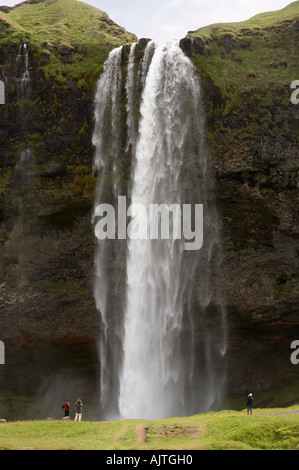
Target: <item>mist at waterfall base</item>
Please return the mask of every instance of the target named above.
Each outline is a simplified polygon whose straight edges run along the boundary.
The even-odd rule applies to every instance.
[[[118,196],[126,196],[129,203],[147,206],[151,204],[202,204],[204,209],[203,227],[204,239],[202,249],[186,252],[183,239],[154,240],[114,239],[97,240],[95,255],[95,271],[94,296],[101,319],[101,338],[99,344],[99,355],[101,371],[101,400],[103,415],[106,419],[129,418],[159,418],[189,415],[208,410],[220,404],[224,395],[226,338],[225,310],[221,302],[221,280],[220,276],[221,250],[217,213],[214,201],[213,177],[204,138],[205,122],[199,78],[192,64],[177,44],[157,44],[153,41],[141,42],[113,49],[108,58],[98,84],[95,100],[95,126],[92,140],[95,147],[94,171],[98,173],[98,186],[94,203],[93,224],[97,222],[96,206],[107,203],[117,207]]]

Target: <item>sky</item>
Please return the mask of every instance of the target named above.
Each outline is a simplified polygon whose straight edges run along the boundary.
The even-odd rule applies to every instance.
[[[145,1],[141,0],[86,0],[83,2],[94,6],[106,12],[111,19],[119,25],[123,27],[128,31],[134,33],[139,39],[144,37],[153,39],[157,41],[171,41],[183,38],[190,31],[215,23],[224,22],[243,21],[259,13],[281,9],[291,3],[293,0],[149,0]],[[18,0],[0,0],[0,5],[12,6],[21,2]]]

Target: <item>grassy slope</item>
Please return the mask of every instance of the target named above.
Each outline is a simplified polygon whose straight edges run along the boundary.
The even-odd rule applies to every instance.
[[[186,418],[172,418],[161,420],[131,420],[104,422],[44,421],[29,421],[9,423],[0,425],[0,449],[73,449],[84,450],[88,449],[125,450],[183,449],[236,449],[243,450],[266,449],[299,449],[299,439],[298,414],[279,414],[282,410],[275,409],[270,411],[254,410],[253,416],[247,416],[246,412],[226,411],[214,413],[208,413]]]
[[[295,22],[299,20],[299,1],[295,1],[288,6],[280,10],[257,15],[246,21],[240,22],[210,25],[188,33],[188,37],[199,38],[205,45],[205,57],[197,56],[196,59],[198,66],[203,66],[210,74],[214,81],[224,92],[236,87],[240,91],[273,86],[280,84],[288,85],[299,76],[299,69],[298,58],[299,50],[296,38],[299,31],[294,29]]]
[[[51,0],[35,3],[25,2],[13,9],[7,14],[7,19],[17,24],[30,34],[32,42],[37,44],[47,42],[51,45],[56,44],[63,44],[69,48],[78,43],[91,44],[103,43],[107,41],[118,44],[117,36],[123,35],[122,42],[128,41],[132,40],[132,35],[123,28],[117,25],[111,21],[106,13],[90,5],[74,0]]]
[[[15,99],[15,90],[13,77],[15,73],[15,59],[20,43],[29,43],[29,64],[33,91],[32,96],[28,101],[26,120],[35,124],[35,128],[25,136],[28,146],[36,149],[37,161],[43,159],[43,155],[50,152],[44,148],[45,141],[49,141],[49,136],[56,142],[68,135],[74,135],[72,146],[65,143],[63,150],[66,156],[61,154],[61,147],[55,156],[56,161],[63,160],[72,165],[78,161],[82,162],[82,174],[73,175],[78,180],[90,177],[85,163],[91,159],[91,141],[89,137],[92,131],[92,105],[97,82],[105,61],[110,51],[120,45],[136,41],[137,37],[115,23],[101,10],[76,0],[28,0],[13,7],[0,7],[0,45],[2,45],[3,57],[9,57],[4,64],[4,70],[8,80],[8,95]],[[9,160],[14,161],[21,145],[25,143],[18,141],[18,127],[10,135],[11,146]],[[23,106],[18,99],[17,103],[9,102],[6,109],[13,114],[15,106]],[[81,136],[86,136],[85,142],[90,141],[90,146],[78,142]],[[73,186],[79,190],[82,184]],[[8,179],[4,178],[5,187]],[[16,120],[12,116],[11,123]],[[51,95],[51,100],[46,99]]]
[[[122,27],[113,22],[106,13],[92,6],[76,0],[28,0],[8,10],[0,11],[0,44],[18,44],[25,41],[30,44],[31,51],[38,56],[49,57],[49,62],[43,69],[47,79],[51,76],[63,75],[75,79],[89,75],[98,76],[100,71],[99,67],[105,60],[110,50],[123,44],[133,42],[137,40],[136,36],[128,32]],[[72,51],[73,55],[66,65],[61,68],[61,61],[60,52],[66,50]]]
[[[201,52],[195,50],[192,59],[201,76],[205,91],[207,116],[209,120],[208,140],[214,156],[219,162],[229,153],[233,154],[240,144],[248,145],[254,155],[262,150],[257,146],[262,136],[275,137],[277,141],[284,140],[287,146],[299,144],[299,139],[294,131],[294,106],[290,106],[290,83],[299,78],[299,45],[298,41],[299,27],[299,1],[295,1],[283,9],[273,12],[260,14],[242,22],[213,24],[188,33],[200,46]],[[240,235],[241,244],[247,240]],[[211,84],[216,85],[214,92]],[[288,123],[287,127],[281,124]]]
[[[241,22],[221,23],[212,24],[198,29],[194,31],[191,31],[187,34],[191,37],[198,37],[203,35],[207,38],[212,38],[215,32],[230,32],[237,35],[241,28],[257,28],[255,29],[273,26],[283,20],[292,20],[294,16],[299,16],[299,0],[293,2],[284,8],[279,10],[263,13],[256,15],[249,19]]]
[[[11,30],[21,31],[24,29],[19,25],[10,19],[6,13],[1,11],[0,12],[0,25],[9,28],[13,29]]]

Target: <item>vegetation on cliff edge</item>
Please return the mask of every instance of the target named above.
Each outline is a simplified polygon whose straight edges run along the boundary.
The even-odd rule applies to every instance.
[[[295,1],[286,7],[277,11],[259,14],[245,21],[232,23],[218,24],[213,24],[188,33],[188,37],[199,40],[203,47],[203,54],[195,56],[197,63],[207,70],[214,81],[225,92],[235,88],[241,91],[248,91],[262,87],[276,87],[281,84],[289,86],[291,82],[299,77],[299,65],[298,61],[299,49],[298,41],[299,27],[299,1]]]
[[[0,44],[16,44],[28,42],[31,49],[37,53],[49,58],[44,68],[47,69],[47,73],[53,76],[58,73],[69,76],[70,74],[79,79],[87,74],[94,73],[98,76],[99,66],[103,64],[110,50],[123,44],[133,42],[137,40],[136,36],[128,32],[122,27],[113,22],[106,13],[92,6],[76,0],[28,0],[13,7],[0,7]],[[65,57],[68,53],[67,63],[61,64],[61,55]]]

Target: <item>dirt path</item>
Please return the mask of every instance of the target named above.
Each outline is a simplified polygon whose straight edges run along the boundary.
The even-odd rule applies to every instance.
[[[140,444],[144,444],[146,442],[147,430],[144,426],[140,425],[136,428],[137,439],[137,443]]]

